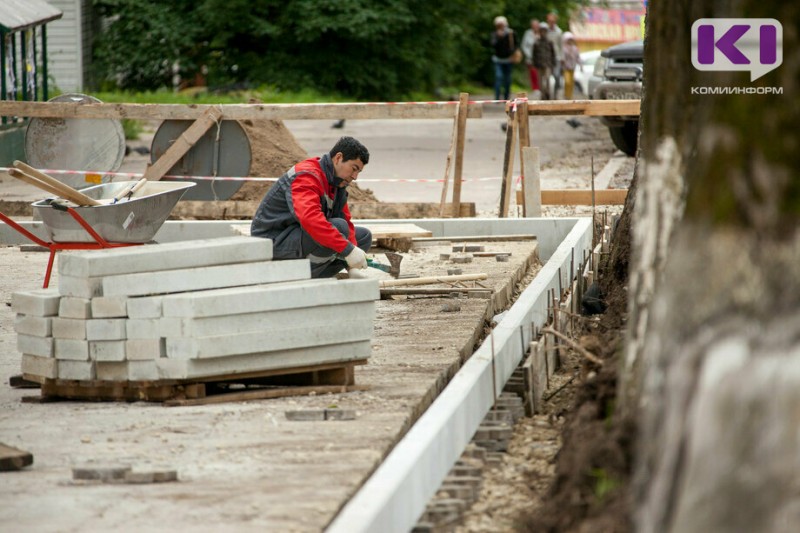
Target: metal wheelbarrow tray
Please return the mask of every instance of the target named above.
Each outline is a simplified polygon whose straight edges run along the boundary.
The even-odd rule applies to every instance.
[[[79,191],[87,196],[100,201],[107,200],[107,205],[72,207],[105,241],[117,243],[145,243],[151,240],[166,220],[176,204],[187,190],[196,184],[189,182],[148,182],[130,198],[124,198],[115,203],[111,203],[116,195],[137,182],[135,181],[123,181],[103,184],[86,188]],[[32,204],[34,210],[41,218],[49,238],[54,242],[94,242],[93,238],[69,213],[53,208],[46,199]]]

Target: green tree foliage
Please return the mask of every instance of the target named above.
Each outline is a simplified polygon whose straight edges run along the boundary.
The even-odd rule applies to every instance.
[[[532,16],[542,17],[554,6],[565,12],[577,0],[523,0],[513,3],[500,0],[456,0],[445,2],[422,0],[205,0],[161,2],[154,0],[95,0],[95,6],[108,22],[95,51],[100,78],[130,89],[154,89],[169,85],[173,67],[177,65],[183,78],[190,78],[202,69],[212,87],[239,83],[268,84],[288,90],[307,88],[364,99],[391,100],[467,81],[487,82],[491,77],[488,42],[493,17],[504,12],[520,35]]]

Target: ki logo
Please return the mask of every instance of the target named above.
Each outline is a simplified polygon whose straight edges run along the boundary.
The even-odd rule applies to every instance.
[[[750,71],[751,82],[782,65],[783,59],[783,31],[781,23],[774,19],[764,18],[706,18],[695,20],[691,30],[692,64],[697,69],[703,71]]]

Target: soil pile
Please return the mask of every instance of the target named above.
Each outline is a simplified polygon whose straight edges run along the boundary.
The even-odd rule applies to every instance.
[[[252,159],[249,175],[257,177],[279,177],[292,166],[310,156],[300,145],[294,136],[281,120],[245,120],[240,123],[244,129],[250,142]],[[230,199],[247,201],[260,200],[273,182],[245,182],[243,186]],[[356,184],[352,184],[348,189],[351,201],[378,201],[370,191],[364,191],[358,188]]]

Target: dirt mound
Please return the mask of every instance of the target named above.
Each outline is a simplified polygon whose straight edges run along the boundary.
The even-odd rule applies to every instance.
[[[279,177],[291,167],[298,162],[308,158],[309,154],[302,148],[293,135],[281,120],[262,120],[258,121],[247,120],[240,122],[250,140],[252,161],[249,175],[259,177]],[[260,200],[272,184],[271,182],[246,182],[230,199],[247,201]],[[348,188],[351,201],[377,201],[371,191],[363,191],[354,184]]]

